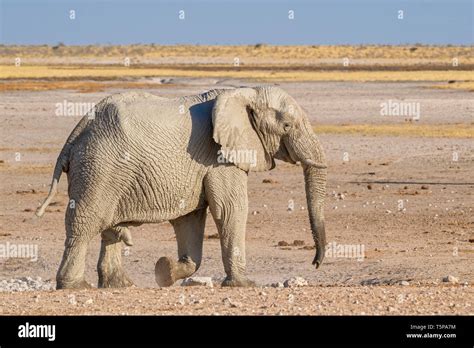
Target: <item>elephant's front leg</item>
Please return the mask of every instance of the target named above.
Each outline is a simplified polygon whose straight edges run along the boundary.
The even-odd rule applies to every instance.
[[[171,221],[175,231],[178,247],[178,261],[168,257],[161,257],[156,264],[155,269],[155,276],[157,284],[162,287],[173,285],[176,281],[190,276],[196,272],[201,264],[203,241],[207,208],[204,208],[190,213],[177,219]]]
[[[210,209],[217,226],[220,238],[224,268],[227,276],[221,286],[255,286],[255,283],[247,278],[245,274],[246,268],[245,236],[246,232],[246,224],[248,212],[247,177],[247,173],[232,165],[233,166],[218,167],[209,173],[205,183],[206,193]]]
[[[117,226],[102,232],[101,250],[97,267],[99,279],[98,286],[100,288],[109,288],[128,287],[134,285],[125,273],[122,266],[122,246],[121,242],[124,241],[127,245],[131,245],[131,236],[127,227],[121,226]]]

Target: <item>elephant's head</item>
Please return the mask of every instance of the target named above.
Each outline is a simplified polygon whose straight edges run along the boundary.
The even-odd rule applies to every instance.
[[[281,89],[276,87],[260,87],[256,88],[242,88],[225,91],[217,96],[213,110],[213,138],[221,147],[220,155],[227,161],[246,171],[260,171],[273,169],[275,165],[274,158],[292,163],[301,162],[303,167],[309,216],[313,238],[316,246],[316,253],[313,263],[318,269],[324,258],[326,240],[325,233],[324,212],[323,208],[326,188],[326,164],[324,152],[303,109],[298,105],[294,99]],[[252,159],[257,161],[248,161]]]

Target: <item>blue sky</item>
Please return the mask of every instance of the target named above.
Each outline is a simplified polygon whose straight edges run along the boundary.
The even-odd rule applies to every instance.
[[[451,44],[473,45],[473,0],[327,0],[323,1],[295,0],[196,0],[192,1],[112,0],[1,0],[1,18],[0,41],[4,44],[55,44],[62,42],[69,45],[154,43],[159,44],[220,44],[225,45],[262,43],[287,45],[350,44]],[[184,10],[185,20],[179,20],[179,10]],[[75,10],[75,20],[69,19],[70,10]],[[294,20],[288,18],[290,9],[294,11]],[[403,11],[404,19],[398,19],[399,10]]]

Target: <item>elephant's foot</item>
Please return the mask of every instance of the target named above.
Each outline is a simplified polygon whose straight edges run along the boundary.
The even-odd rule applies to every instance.
[[[256,283],[246,278],[242,278],[230,277],[228,275],[222,283],[221,286],[226,287],[255,287]]]
[[[74,281],[70,281],[58,280],[57,283],[56,288],[57,290],[64,289],[89,289],[93,286],[83,279],[84,280]]]
[[[130,279],[125,273],[122,269],[117,269],[112,273],[108,274],[103,272],[99,273],[99,279],[98,288],[116,288],[131,287],[135,285]]]
[[[155,268],[155,277],[157,284],[161,287],[167,287],[173,285],[177,280],[185,278],[191,276],[196,270],[196,264],[189,258],[185,257],[177,262],[168,257],[161,257],[157,262]]]

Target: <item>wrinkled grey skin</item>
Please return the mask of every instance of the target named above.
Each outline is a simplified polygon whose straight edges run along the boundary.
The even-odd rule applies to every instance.
[[[319,267],[324,258],[325,234],[323,206],[326,182],[326,169],[324,153],[304,112],[287,93],[277,87],[259,87],[226,90],[213,90],[204,94],[173,99],[162,98],[146,93],[128,93],[113,95],[101,101],[91,113],[83,118],[72,132],[58,158],[49,195],[37,212],[40,217],[54,196],[62,172],[67,172],[70,203],[66,212],[66,238],[64,255],[57,275],[57,288],[79,288],[91,286],[85,281],[84,272],[87,247],[93,237],[101,233],[102,243],[98,265],[99,287],[121,287],[133,285],[121,266],[121,240],[130,246],[132,242],[128,226],[170,221],[176,233],[178,248],[178,261],[168,257],[161,257],[156,264],[156,280],[160,286],[171,286],[176,280],[191,276],[199,268],[201,261],[206,212],[209,208],[219,231],[224,267],[227,276],[222,286],[248,286],[254,284],[246,278],[245,237],[248,210],[247,183],[248,172],[274,169],[276,158],[291,163],[302,162],[310,222],[317,253],[312,263]],[[254,151],[256,162],[236,155],[236,151]]]

